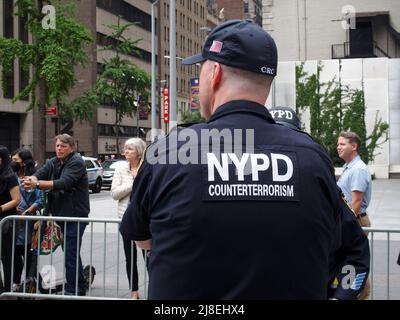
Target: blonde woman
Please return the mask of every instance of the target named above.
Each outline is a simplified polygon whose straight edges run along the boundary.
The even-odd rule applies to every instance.
[[[133,182],[136,176],[139,165],[144,153],[146,146],[145,142],[139,138],[130,138],[125,142],[124,151],[124,155],[127,161],[124,165],[118,166],[115,170],[111,188],[111,194],[114,200],[118,200],[118,217],[121,218],[129,205]],[[127,276],[129,281],[129,287],[131,291],[131,299],[139,299],[138,288],[138,275],[136,259],[137,261],[137,250],[134,241],[132,241],[123,237],[123,241],[126,263]]]

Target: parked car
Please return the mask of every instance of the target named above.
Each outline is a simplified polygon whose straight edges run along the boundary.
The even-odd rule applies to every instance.
[[[103,186],[109,188],[107,189],[111,189],[112,182],[114,174],[115,168],[120,165],[122,165],[127,162],[125,161],[127,160],[115,159],[108,159],[103,162],[102,165],[104,171],[103,174]]]
[[[93,193],[97,193],[101,192],[101,190],[103,183],[103,169],[102,167],[96,158],[88,157],[82,156],[84,157],[82,157],[85,162],[88,176],[89,184],[89,188]]]

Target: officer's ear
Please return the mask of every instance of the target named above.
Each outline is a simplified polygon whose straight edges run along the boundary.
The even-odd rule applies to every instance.
[[[211,83],[213,89],[214,89],[218,88],[221,82],[223,73],[223,69],[220,63],[216,62],[213,62],[212,70]]]

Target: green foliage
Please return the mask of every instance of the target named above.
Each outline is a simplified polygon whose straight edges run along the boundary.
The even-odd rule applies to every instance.
[[[388,134],[389,124],[385,122],[384,123],[380,117],[378,120],[378,113],[377,111],[375,118],[374,126],[372,131],[370,135],[366,138],[367,143],[366,149],[367,159],[371,159],[373,160],[376,155],[381,154],[379,153],[375,153],[375,150],[382,144],[388,140]],[[378,142],[379,138],[383,138],[383,141]]]
[[[94,90],[89,90],[89,91],[78,97],[72,101],[68,102],[64,100],[57,105],[61,105],[60,112],[61,110],[60,117],[64,119],[78,119],[81,121],[85,119],[90,119],[93,117],[94,107],[98,105],[99,98]]]
[[[120,56],[112,58],[105,63],[105,69],[103,73],[99,78],[96,85],[96,91],[101,101],[112,101],[112,105],[116,108],[117,120],[117,124],[119,125],[124,117],[125,116],[133,116],[137,110],[137,104],[138,100],[148,96],[148,90],[151,84],[151,80],[148,73],[127,61],[120,58]]]
[[[374,160],[376,155],[375,150],[388,139],[388,131],[389,125],[376,115],[374,126],[371,134],[367,137],[365,121],[365,108],[364,91],[351,89],[347,86],[341,85],[335,78],[328,82],[324,83],[320,83],[320,73],[322,69],[320,63],[317,69],[317,73],[310,75],[304,71],[304,64],[296,66],[296,110],[301,119],[301,114],[305,109],[309,109],[310,113],[310,133],[316,141],[324,146],[328,152],[335,165],[340,165],[344,162],[338,157],[336,149],[337,140],[339,135],[342,130],[355,132],[360,136],[362,143],[359,152],[362,159],[367,163]]]
[[[17,40],[0,38],[0,62],[3,69],[2,85],[5,86],[5,76],[11,72],[13,63],[17,58],[25,71],[33,67],[33,73],[29,84],[15,97],[14,101],[31,95],[32,99],[28,110],[35,107],[37,86],[41,86],[45,96],[41,103],[49,105],[64,100],[76,82],[74,68],[78,65],[84,65],[88,60],[84,47],[94,42],[89,32],[73,18],[74,8],[72,4],[64,4],[59,1],[46,1],[46,4],[58,4],[56,16],[56,29],[45,29],[41,26],[43,17],[34,0],[16,0],[17,15],[26,19],[26,29],[32,34],[32,43],[27,44]],[[60,113],[72,119],[89,120],[93,113],[92,106],[82,105],[88,109],[78,111],[76,108],[68,109],[72,104],[62,102],[59,106]]]
[[[182,123],[185,124],[189,124],[202,123],[207,121],[201,116],[201,115],[199,111],[193,112],[188,111],[182,113]]]
[[[124,33],[134,24],[132,23],[121,25],[119,16],[117,25],[113,25],[107,26],[112,30],[112,34],[107,37],[110,41],[111,45],[104,47],[101,51],[109,51],[114,56],[103,61],[104,65],[104,71],[98,78],[93,90],[93,95],[98,97],[98,103],[107,102],[115,107],[116,113],[115,124],[117,128],[117,154],[119,154],[118,132],[122,121],[125,116],[133,117],[137,111],[137,106],[147,104],[151,82],[151,78],[149,74],[132,63],[130,60],[123,58],[123,56],[132,53],[138,56],[137,44],[140,40],[132,40],[124,37]]]
[[[138,51],[137,44],[140,40],[132,40],[127,38],[123,35],[133,23],[127,24],[120,26],[120,16],[118,20],[118,25],[113,25],[107,26],[113,31],[111,35],[107,37],[111,40],[112,44],[101,49],[110,52],[116,56],[103,61],[104,65],[104,71],[99,77],[95,87],[95,90],[101,101],[111,101],[116,110],[117,115],[116,124],[119,125],[125,116],[133,116],[137,109],[137,102],[144,99],[149,96],[149,91],[151,83],[151,79],[149,74],[135,65],[129,59],[124,59],[122,55]]]

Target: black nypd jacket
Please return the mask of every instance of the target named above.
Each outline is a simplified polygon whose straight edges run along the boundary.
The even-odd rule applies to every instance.
[[[49,209],[50,213],[56,216],[73,217],[88,217],[90,210],[89,199],[88,178],[85,164],[81,156],[74,152],[67,157],[63,165],[57,157],[49,159],[43,167],[34,174],[39,180],[52,180],[54,184],[53,190],[50,191],[49,196]]]
[[[370,271],[370,254],[369,241],[356,218],[355,215],[346,202],[339,187],[338,192],[341,199],[340,203],[341,223],[341,246],[332,253],[330,260],[330,270],[331,278],[328,293],[328,298],[335,298],[341,300],[356,300],[358,295],[364,287]]]
[[[251,101],[231,101],[219,107],[208,122],[173,132],[165,139],[161,139],[146,150],[146,158],[134,182],[130,206],[124,214],[120,230],[124,236],[137,241],[153,239],[149,259],[149,299],[326,299],[329,276],[329,251],[335,241],[336,229],[340,222],[336,184],[332,170],[333,166],[326,152],[308,136],[276,124],[264,106]],[[197,153],[201,163],[193,163],[188,160],[195,160]],[[217,145],[222,139],[221,148]],[[213,137],[217,142],[211,143]]]

